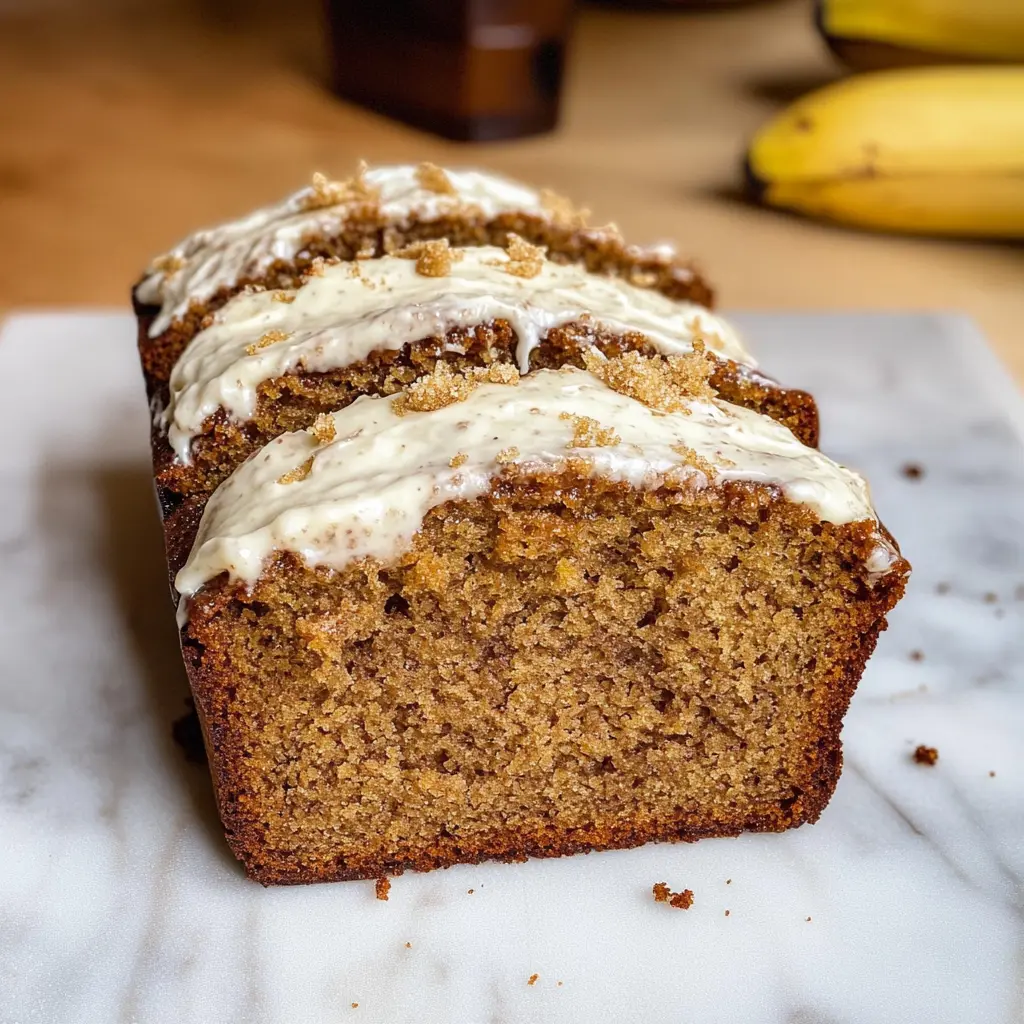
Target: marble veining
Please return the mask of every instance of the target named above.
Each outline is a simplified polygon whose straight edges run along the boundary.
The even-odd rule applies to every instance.
[[[15,316],[0,334],[0,372],[10,382],[0,413],[6,443],[0,455],[0,1022],[282,1022],[364,1021],[379,1024],[586,1021],[860,1024],[864,1022],[1016,1022],[1024,1018],[1024,476],[1021,401],[967,321],[935,316],[748,316],[735,318],[765,366],[787,384],[812,388],[822,401],[825,451],[869,476],[876,506],[914,566],[914,575],[854,699],[845,730],[846,770],[821,823],[780,836],[749,836],[508,866],[488,865],[396,878],[385,904],[367,882],[264,890],[246,880],[223,845],[204,768],[187,764],[169,734],[186,696],[151,490],[145,408],[128,315]],[[654,904],[649,891],[657,880],[695,891],[695,905],[685,913]],[[918,742],[940,748],[934,769],[909,761]],[[55,368],[44,390],[39,363]]]

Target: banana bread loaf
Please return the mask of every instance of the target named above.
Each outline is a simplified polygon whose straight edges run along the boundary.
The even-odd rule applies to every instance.
[[[543,236],[557,220],[539,207],[386,214],[379,195],[368,205],[334,209],[320,237],[347,238],[347,257],[287,249],[259,234],[277,213],[197,236],[136,290],[142,358],[154,411],[154,458],[185,657],[229,843],[251,876],[267,884],[366,877],[490,858],[507,859],[788,827],[817,819],[839,777],[841,719],[889,609],[899,600],[909,568],[872,510],[864,481],[817,452],[814,400],[764,378],[730,327],[677,287],[686,275],[670,258],[640,281],[628,266],[651,268],[622,242],[607,263],[595,258],[596,234],[578,227]],[[405,181],[458,182],[454,172],[400,169]],[[308,229],[289,227],[289,246]]]

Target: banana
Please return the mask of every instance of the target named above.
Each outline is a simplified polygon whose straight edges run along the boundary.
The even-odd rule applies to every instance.
[[[879,230],[980,237],[1024,237],[1024,68],[962,67],[890,71],[854,76],[801,98],[760,130],[749,145],[746,163],[749,185],[755,197],[766,204],[825,219]]]
[[[817,25],[826,42],[841,59],[852,67],[865,70],[896,66],[963,61],[1024,61],[1024,0],[818,0],[816,11]]]

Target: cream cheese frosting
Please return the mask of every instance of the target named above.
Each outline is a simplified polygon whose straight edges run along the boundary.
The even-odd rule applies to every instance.
[[[538,274],[527,278],[510,273],[506,250],[483,246],[454,249],[450,272],[438,278],[417,273],[415,260],[392,256],[329,265],[295,291],[239,294],[214,315],[213,324],[195,335],[174,366],[170,381],[170,402],[164,417],[169,441],[181,463],[188,463],[190,443],[208,417],[221,408],[237,421],[249,420],[255,412],[259,384],[298,369],[315,373],[340,368],[365,359],[374,350],[399,349],[405,344],[498,319],[508,320],[517,336],[516,358],[521,372],[528,371],[530,354],[550,329],[586,317],[617,332],[641,331],[663,355],[689,352],[698,333],[712,352],[751,367],[756,365],[731,326],[699,305],[669,298],[654,290],[635,286],[619,278],[591,273],[579,265],[540,261]]]
[[[643,488],[658,487],[672,471],[693,475],[698,486],[738,479],[777,486],[789,500],[809,507],[824,521],[840,524],[875,519],[866,483],[860,476],[801,444],[788,429],[769,418],[719,400],[691,399],[684,411],[663,413],[611,389],[588,371],[570,369],[537,371],[514,385],[484,382],[463,400],[432,411],[397,414],[396,397],[360,399],[331,417],[335,436],[325,444],[310,430],[281,435],[240,467],[216,490],[206,507],[190,557],[175,579],[178,591],[187,598],[221,573],[251,585],[276,551],[292,551],[310,565],[339,569],[364,556],[387,562],[409,547],[428,510],[446,501],[479,497],[509,463],[536,474],[559,470],[569,458],[584,460],[591,474]],[[574,447],[576,416],[587,416],[615,432],[613,443],[598,447]],[[896,553],[879,530],[877,549],[866,569],[881,574],[892,564]],[[689,450],[711,465],[698,469]]]
[[[277,260],[292,260],[305,246],[310,237],[336,233],[344,227],[354,208],[368,200],[351,198],[326,206],[312,187],[304,188],[278,203],[262,208],[239,220],[196,232],[157,261],[135,291],[139,301],[161,308],[150,329],[150,336],[156,336],[187,311],[191,300],[206,300],[220,289],[267,270]],[[419,168],[409,164],[367,169],[362,179],[375,193],[380,220],[396,226],[435,221],[471,205],[488,221],[507,211],[551,219],[540,192],[496,175],[473,170],[444,170],[452,191],[443,193],[426,186]]]

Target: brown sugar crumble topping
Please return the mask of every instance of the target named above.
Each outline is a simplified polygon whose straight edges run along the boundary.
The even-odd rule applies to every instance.
[[[510,232],[507,237],[505,246],[508,257],[507,261],[503,263],[498,262],[494,263],[509,274],[527,279],[535,277],[541,273],[545,259],[546,248],[528,243],[518,235]]]
[[[560,419],[572,420],[574,428],[574,434],[566,448],[586,448],[614,446],[620,444],[621,438],[612,428],[604,427],[594,418],[565,412],[560,414]]]
[[[393,255],[397,258],[416,259],[415,270],[419,275],[429,277],[442,277],[450,274],[453,264],[462,258],[461,251],[451,248],[448,238],[416,242],[395,251]]]
[[[338,264],[342,261],[335,257],[326,258],[318,256],[312,260],[310,265],[301,276],[301,281],[304,285],[314,278],[324,276],[324,272],[327,266],[333,266]]]
[[[375,895],[377,900],[388,901],[391,885],[390,878],[383,876],[375,880]]]
[[[653,885],[652,890],[655,901],[667,903],[674,908],[686,910],[693,906],[694,896],[692,890],[686,889],[678,893],[672,892],[666,883],[660,882]]]
[[[422,188],[438,194],[451,195],[456,195],[457,191],[444,169],[430,162],[419,163],[415,173],[416,179]]]
[[[671,446],[672,450],[682,457],[686,464],[702,472],[710,481],[714,479],[716,475],[716,470],[714,465],[708,460],[701,456],[693,449],[680,443]]]
[[[185,264],[185,260],[180,256],[174,253],[166,253],[155,258],[150,265],[150,271],[156,273],[160,273],[166,276],[171,276],[181,269]]]
[[[275,302],[289,304],[294,302],[296,297],[294,293],[281,290],[276,290],[271,295],[271,299]]]
[[[453,372],[447,363],[439,361],[435,366],[432,373],[414,382],[392,402],[392,409],[395,414],[401,416],[410,412],[419,411],[427,412],[436,410],[466,399],[476,387],[475,383],[465,375]]]
[[[367,182],[365,176],[368,168],[365,162],[359,162],[355,176],[343,181],[333,181],[321,172],[313,173],[310,191],[301,199],[302,209],[309,211],[338,205],[348,202],[375,202],[379,197],[379,191]]]
[[[313,465],[314,457],[312,455],[299,466],[278,478],[277,483],[285,485],[304,480],[310,473]]]
[[[449,466],[452,468],[457,468],[463,465],[467,462],[469,457],[467,453],[459,452],[449,460]]]
[[[939,753],[937,748],[920,745],[914,750],[913,759],[916,763],[929,766],[934,766],[939,758]]]
[[[520,455],[520,450],[515,446],[510,446],[498,452],[495,457],[495,461],[500,464],[509,464],[515,461]]]
[[[287,340],[291,337],[290,333],[277,330],[271,330],[262,335],[256,342],[247,346],[245,350],[247,355],[253,356],[260,350],[276,343]]]
[[[710,399],[716,395],[709,382],[713,367],[710,358],[706,356],[702,342],[697,339],[694,345],[694,351],[685,355],[665,357],[646,357],[635,351],[610,359],[605,359],[592,349],[584,352],[583,357],[587,369],[615,391],[639,401],[654,410],[666,412],[688,412],[690,398]]]
[[[392,402],[392,411],[400,417],[415,411],[433,411],[466,399],[482,383],[493,383],[513,386],[518,385],[520,376],[516,367],[510,364],[495,363],[485,367],[475,367],[463,373],[453,372],[447,363],[440,361],[435,364],[433,372],[413,383]]]
[[[310,432],[322,446],[331,443],[336,437],[336,427],[333,419],[329,414],[321,413],[316,418],[310,430]]]
[[[527,982],[528,986],[532,986],[535,984],[539,977],[538,973],[533,973],[530,977]]]

